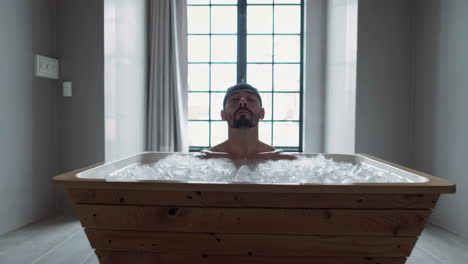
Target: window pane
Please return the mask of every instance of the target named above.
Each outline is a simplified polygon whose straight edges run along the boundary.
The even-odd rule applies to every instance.
[[[223,110],[223,101],[225,94],[226,93],[212,93],[211,96],[211,119],[214,120],[222,120],[220,112]]]
[[[277,4],[300,4],[301,2],[301,0],[275,0],[274,2]]]
[[[274,64],[274,87],[275,91],[300,91],[300,64]]]
[[[209,4],[210,2],[210,0],[187,0],[187,4],[189,5],[194,4]]]
[[[211,140],[211,146],[213,146],[221,143],[228,139],[228,126],[226,121],[221,121],[223,122],[213,122],[211,123],[212,127]]]
[[[299,93],[274,93],[274,120],[299,120],[299,99],[300,101]]]
[[[188,61],[191,62],[208,62],[209,60],[209,37],[207,36],[197,36],[189,35],[188,38]]]
[[[301,10],[300,6],[275,6],[275,33],[301,33]]]
[[[188,6],[187,8],[188,24],[188,29],[187,29],[189,34],[200,33],[209,33],[209,15],[210,13],[209,6]]]
[[[262,106],[265,110],[265,117],[259,124],[259,139],[263,142],[277,146],[284,146],[299,147],[299,122],[271,122],[271,120],[298,120],[300,112],[300,66],[301,0],[247,0],[247,48],[246,82],[257,88],[261,92]],[[202,62],[203,64],[188,64],[188,77],[189,91],[201,91],[211,89],[212,93],[189,92],[189,119],[196,120],[217,120],[212,122],[198,121],[189,121],[189,127],[190,146],[201,146],[205,147],[217,145],[226,140],[228,135],[228,126],[226,121],[221,121],[220,111],[224,108],[222,104],[226,89],[237,83],[237,35],[221,35],[216,34],[236,34],[238,21],[237,12],[237,0],[187,0],[188,4],[208,6],[188,6],[187,10],[188,20],[188,56],[189,62]],[[277,91],[298,92],[296,93],[272,93],[272,87]],[[299,34],[291,36],[274,35],[273,33]],[[296,64],[275,64],[275,62],[298,63]],[[210,3],[224,5],[222,6],[209,6]],[[206,35],[189,35],[191,34],[208,34]],[[273,3],[280,4],[273,7]],[[272,136],[272,127],[274,131]]]
[[[247,6],[247,34],[258,33],[273,33],[273,21],[272,17],[273,13],[273,6]]]
[[[273,0],[247,0],[247,4],[272,4],[273,2]]]
[[[262,101],[262,107],[264,108],[265,112],[264,119],[262,120],[272,120],[272,94],[270,93],[260,93],[260,94]]]
[[[275,45],[274,58],[275,62],[300,62],[300,36],[275,36]]]
[[[194,120],[204,120],[208,119],[209,109],[209,94],[207,93],[189,93],[188,97],[189,113],[189,119]]]
[[[188,79],[189,91],[198,90],[208,90],[209,85],[208,80],[209,82],[209,68],[208,64],[189,64],[188,67]]]
[[[211,77],[212,81],[211,90],[216,91],[225,91],[230,87],[236,84],[236,80],[237,66],[236,64],[212,64],[211,67]]]
[[[214,4],[237,4],[238,0],[211,0],[211,3]]]
[[[213,62],[237,62],[237,36],[212,36],[212,44],[211,42],[212,51],[211,58]]]
[[[211,25],[212,29],[212,33],[237,33],[237,6],[212,6],[212,20]]]
[[[271,91],[272,87],[272,65],[270,64],[248,64],[247,67],[247,82],[256,88],[260,91]]]
[[[192,122],[194,121],[189,122],[189,138],[190,146],[208,146],[209,142],[208,143],[209,137],[209,126],[208,128],[209,123],[207,122],[200,121]]]
[[[274,130],[273,135],[274,136],[273,143],[274,146],[290,146],[297,147],[299,144],[299,123],[297,122],[274,122],[273,127]]]
[[[272,36],[265,36],[247,35],[247,62],[272,62]]]
[[[267,144],[271,144],[271,122],[260,122],[259,125],[259,140]]]

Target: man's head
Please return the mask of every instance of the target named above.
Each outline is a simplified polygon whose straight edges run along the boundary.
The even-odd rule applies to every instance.
[[[229,88],[226,93],[223,103],[223,109],[221,112],[222,119],[227,121],[229,126],[232,128],[246,128],[257,127],[259,120],[264,118],[264,110],[262,107],[262,103],[260,95],[257,90],[257,89],[248,84],[240,83]]]

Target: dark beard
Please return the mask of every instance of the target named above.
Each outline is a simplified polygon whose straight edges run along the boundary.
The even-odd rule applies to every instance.
[[[239,119],[240,120],[233,120],[233,124],[232,124],[231,128],[250,128],[255,126],[255,123],[254,125],[253,120],[250,120],[245,117],[245,115],[241,115]]]
[[[259,116],[255,115],[249,110],[244,108],[239,108],[228,120],[228,125],[232,128],[249,128],[256,127],[258,124],[259,120]],[[246,115],[242,114],[238,120],[236,120],[235,117],[238,111],[243,110],[243,109],[249,111],[252,117],[252,119],[251,120],[246,118]]]

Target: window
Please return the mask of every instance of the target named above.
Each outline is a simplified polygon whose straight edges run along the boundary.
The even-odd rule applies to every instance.
[[[227,88],[240,82],[247,82],[259,90],[265,110],[265,118],[259,122],[259,140],[287,151],[302,151],[302,86],[303,0],[188,0],[188,21],[189,121],[190,151],[197,151],[216,145],[227,139],[227,122],[221,120],[222,102]]]

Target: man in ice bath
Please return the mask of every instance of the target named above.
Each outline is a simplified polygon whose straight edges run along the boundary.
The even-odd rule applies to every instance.
[[[265,143],[261,142],[258,138],[258,126],[259,120],[264,118],[265,112],[260,95],[257,89],[246,83],[240,83],[229,88],[226,93],[223,103],[223,108],[220,113],[223,120],[227,121],[228,125],[228,139],[225,141],[207,150],[202,150],[202,156],[207,158],[218,157],[249,160],[254,159],[272,159],[276,160],[283,159],[297,159],[293,155],[281,153],[282,150],[273,147]]]

